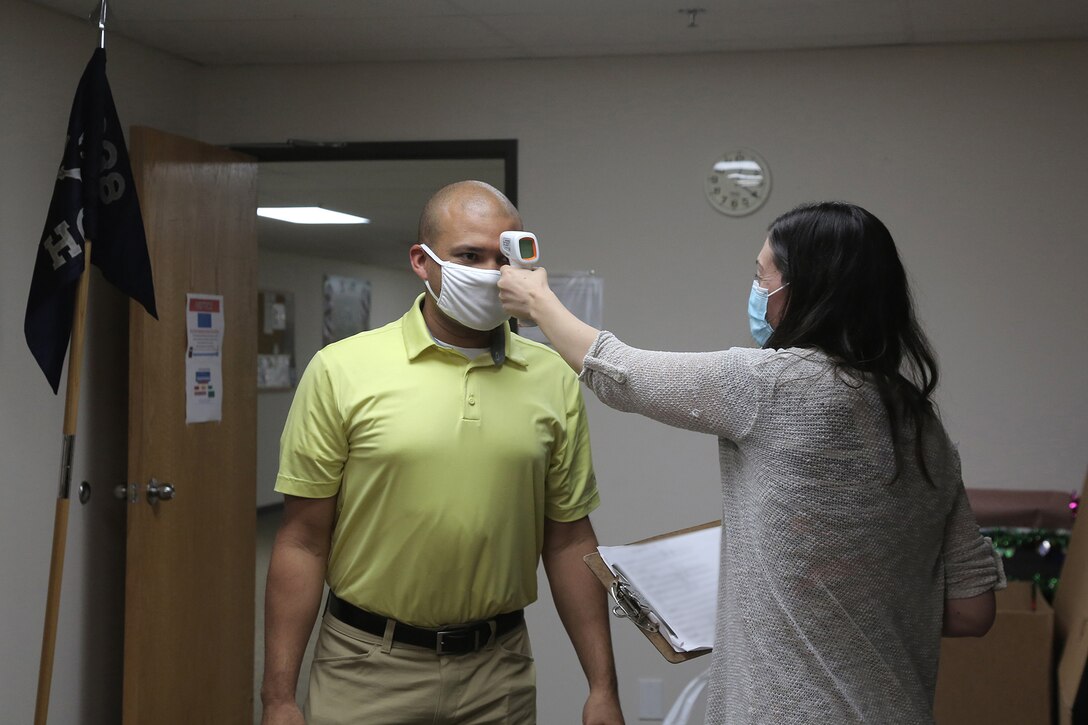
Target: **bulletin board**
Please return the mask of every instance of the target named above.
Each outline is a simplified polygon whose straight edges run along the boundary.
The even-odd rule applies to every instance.
[[[294,314],[292,294],[288,292],[261,290],[258,294],[258,390],[280,390],[292,388],[296,380],[294,354]]]
[[[371,285],[369,280],[335,275],[325,275],[323,290],[323,308],[322,345],[327,345],[369,329],[371,300]]]

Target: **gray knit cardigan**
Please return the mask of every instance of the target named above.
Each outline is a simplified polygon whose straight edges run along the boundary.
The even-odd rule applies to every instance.
[[[708,353],[668,353],[634,349],[602,331],[585,357],[582,379],[605,404],[671,425],[718,436],[723,502],[723,527],[717,618],[706,722],[713,725],[816,723],[931,723],[945,598],[967,598],[1005,585],[1001,564],[989,541],[981,536],[963,489],[958,455],[939,423],[932,425],[923,445],[933,485],[925,480],[915,462],[913,431],[903,430],[898,470],[887,417],[875,387],[834,368],[823,353],[803,349],[767,350],[740,348]]]

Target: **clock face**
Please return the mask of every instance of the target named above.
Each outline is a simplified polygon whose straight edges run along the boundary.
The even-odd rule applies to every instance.
[[[732,216],[743,216],[754,212],[764,204],[771,190],[771,178],[768,165],[760,156],[752,151],[743,149],[725,153],[713,163],[705,179],[705,191],[709,201],[719,212]]]

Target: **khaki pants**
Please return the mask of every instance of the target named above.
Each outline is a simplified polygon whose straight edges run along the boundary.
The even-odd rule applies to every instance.
[[[438,656],[434,651],[392,641],[391,627],[384,637],[357,630],[325,612],[311,668],[305,718],[308,725],[531,725],[536,723],[535,665],[524,623],[474,653]]]

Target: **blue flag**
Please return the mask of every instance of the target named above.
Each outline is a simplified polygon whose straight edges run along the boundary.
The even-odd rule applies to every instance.
[[[157,317],[153,281],[140,209],[122,130],[105,73],[105,51],[101,47],[95,51],[80,80],[69,119],[66,142],[34,268],[24,325],[26,341],[56,394],[72,328],[77,284],[85,266],[84,240],[93,241],[92,261],[109,281]]]

